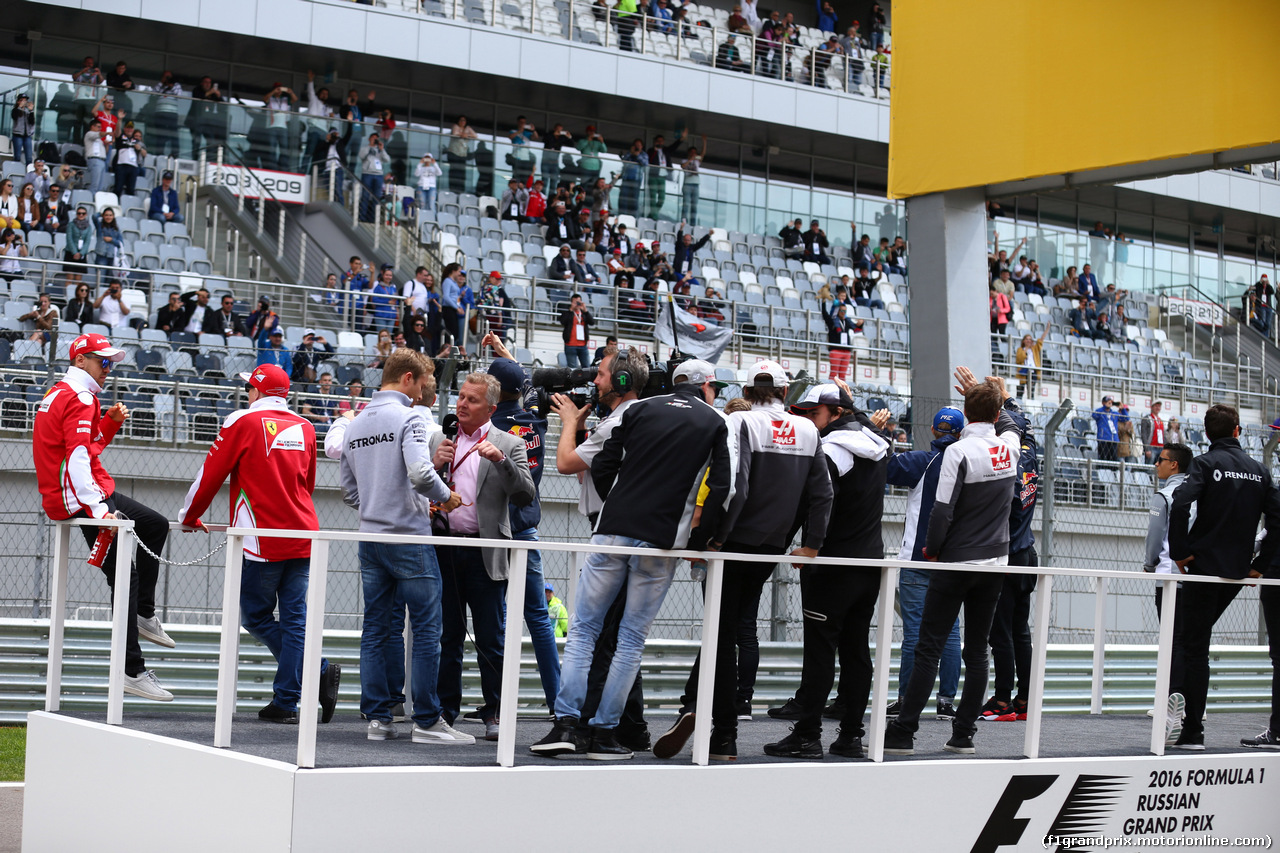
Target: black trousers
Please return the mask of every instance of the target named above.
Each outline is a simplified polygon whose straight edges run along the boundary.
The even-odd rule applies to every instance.
[[[879,569],[819,567],[806,567],[800,572],[804,626],[802,679],[795,698],[801,707],[801,715],[795,726],[796,733],[811,737],[820,736],[822,729],[822,713],[833,684],[837,651],[841,667],[840,697],[846,703],[840,730],[845,734],[861,737],[864,733],[863,723],[872,684],[872,661],[870,652],[869,631],[880,589]]]
[[[1182,642],[1184,657],[1183,693],[1186,700],[1183,735],[1199,736],[1203,734],[1203,716],[1206,705],[1210,674],[1209,649],[1213,627],[1242,588],[1236,585],[1194,584],[1184,588],[1178,597],[1182,604]]]
[[[912,673],[903,698],[896,724],[913,733],[918,730],[920,714],[931,696],[942,650],[962,607],[965,611],[962,657],[964,664],[964,685],[952,731],[970,736],[976,731],[976,720],[981,710],[988,681],[988,641],[996,607],[1003,585],[1003,576],[999,574],[955,571],[934,571],[926,595]]]
[[[588,674],[587,694],[581,710],[581,720],[586,721],[593,718],[598,707],[616,648],[619,628],[625,610],[627,589],[624,583],[617,596],[607,612],[593,654],[592,662]],[[643,686],[642,673],[638,671],[635,680],[627,697],[617,729],[622,731],[647,729],[644,713]]]
[[[1169,678],[1169,693],[1183,693],[1185,673],[1185,656],[1182,645],[1181,634],[1183,624],[1184,598],[1185,587],[1180,587],[1176,596],[1173,618],[1173,642]],[[1163,585],[1157,585],[1155,591],[1155,606],[1158,617],[1162,617]]]
[[[995,672],[994,699],[1011,702],[1016,679],[1017,697],[1026,702],[1032,651],[1031,638],[1028,625],[1031,596],[1038,580],[1035,575],[1008,574],[1004,578],[989,637]],[[1009,555],[1009,566],[1038,566],[1038,554],[1033,546]]]
[[[138,640],[137,617],[152,618],[155,614],[155,592],[159,571],[159,562],[139,548],[131,565],[129,608],[127,624],[125,674],[136,677],[146,669]],[[160,553],[167,539],[170,524],[164,516],[127,496],[116,493],[106,499],[107,506],[113,513],[118,511],[126,518],[135,521],[135,535],[155,553]],[[115,571],[118,537],[110,545],[101,570],[107,579],[114,603]],[[101,528],[82,526],[81,531],[91,549]],[[87,513],[81,511],[75,517],[87,517]]]
[[[1269,643],[1269,654],[1273,665],[1272,688],[1272,708],[1269,723],[1269,727],[1273,735],[1280,736],[1280,589],[1273,587],[1263,587],[1260,591],[1260,597]]]
[[[734,561],[726,559],[724,566],[724,580],[719,612],[720,624],[717,640],[716,668],[712,712],[714,729],[737,733],[737,707],[740,690],[738,639],[745,621],[750,619],[755,654],[747,660],[753,667],[750,690],[754,688],[754,675],[759,663],[758,641],[755,637],[755,622],[763,587],[774,571],[775,564]],[[687,680],[681,706],[688,710],[696,710],[696,698],[700,674],[700,653]],[[728,542],[723,547],[723,553],[779,554],[777,547]]]

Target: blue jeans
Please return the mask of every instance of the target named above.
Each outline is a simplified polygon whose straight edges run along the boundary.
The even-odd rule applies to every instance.
[[[365,606],[360,655],[361,711],[370,720],[392,721],[391,709],[396,700],[393,691],[403,691],[403,654],[399,655],[399,684],[393,682],[393,664],[387,658],[392,617],[398,595],[402,600],[401,613],[407,605],[413,631],[412,670],[413,721],[424,728],[434,724],[441,714],[436,691],[441,631],[441,574],[434,547],[426,545],[395,545],[361,542],[358,549]]]
[[[434,211],[437,189],[433,187],[429,189],[418,189],[416,192],[417,203],[420,211]]]
[[[930,574],[929,570],[911,569],[902,569],[899,578],[899,599],[903,630],[899,678],[898,698],[902,699],[914,665],[915,652]],[[940,687],[938,699],[953,701],[957,693],[961,659],[961,644],[958,618],[947,639],[941,656],[939,673]]]
[[[527,562],[524,604],[524,618],[531,639],[548,709],[553,709],[560,684],[560,664],[554,629],[548,610],[545,595],[545,586],[540,550],[529,550]],[[536,526],[512,533],[514,539],[524,541],[539,541],[538,532]]]
[[[268,153],[266,157],[267,167],[284,171],[290,171],[288,144],[288,128],[283,126],[277,126],[267,128]]]
[[[148,219],[163,224],[167,222],[185,223],[185,217],[180,213],[174,213],[172,218],[166,219],[165,215],[161,212],[157,212],[149,214]]]
[[[587,368],[590,363],[590,358],[587,346],[573,346],[566,344],[564,348],[567,366],[570,368],[577,366],[583,368]]]
[[[466,608],[470,609],[475,646],[484,702],[480,710],[482,718],[489,720],[497,716],[499,705],[503,659],[504,617],[503,608],[506,582],[492,580],[486,572],[480,548],[439,546],[442,583],[443,628],[440,645],[440,665],[437,684],[442,716],[451,724],[458,718],[461,708],[463,647],[466,634]]]
[[[33,150],[33,136],[14,136],[12,140],[15,160],[25,167],[33,162],[34,157]]]
[[[614,728],[618,725],[625,702],[639,669],[644,643],[672,582],[678,560],[648,555],[590,554],[584,563],[577,589],[577,598],[566,644],[560,691],[557,697],[555,711],[558,718],[578,718],[587,693],[587,678],[594,650],[606,614],[620,590],[626,585],[627,599],[618,633],[617,645],[598,708],[589,724],[604,728]],[[622,536],[595,534],[591,540],[592,545],[652,549],[656,546],[637,539]]]
[[[96,192],[105,190],[106,186],[106,161],[102,158],[87,158],[87,184],[86,189],[90,192]]]
[[[686,221],[691,226],[696,224],[698,203],[700,194],[700,185],[698,181],[690,182],[686,177],[682,190],[682,198],[681,219]]]
[[[365,190],[360,197],[360,221],[371,222],[375,221],[375,208],[380,203],[384,186],[384,179],[382,175],[366,174],[361,177],[361,182]]]
[[[256,639],[270,650],[278,665],[273,685],[273,703],[280,707],[296,713],[301,694],[301,681],[306,613],[306,599],[309,577],[309,558],[296,558],[282,561],[266,562],[245,559],[242,563],[240,605],[242,626]],[[322,674],[328,665],[327,660],[322,660]],[[279,620],[273,615],[278,606]]]

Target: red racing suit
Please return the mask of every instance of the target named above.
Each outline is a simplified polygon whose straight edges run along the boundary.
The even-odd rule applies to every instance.
[[[99,460],[99,456],[122,425],[102,414],[97,395],[102,389],[86,371],[73,367],[45,395],[37,409],[33,433],[33,457],[44,510],[51,520],[66,520],[83,511],[93,518],[102,518],[109,512],[105,500],[116,491],[114,482]]]

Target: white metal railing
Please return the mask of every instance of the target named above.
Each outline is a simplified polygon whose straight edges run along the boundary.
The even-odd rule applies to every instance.
[[[1254,584],[1280,586],[1280,580],[1231,580],[1193,575],[1166,575],[1053,567],[983,566],[905,561],[890,559],[816,558],[673,550],[655,552],[660,557],[705,560],[707,568],[697,706],[705,711],[695,718],[692,763],[708,765],[717,642],[725,560],[880,569],[880,578],[868,756],[875,762],[883,762],[897,572],[902,568],[1037,575],[1037,585],[1024,757],[1039,757],[1051,593],[1054,577],[1083,577],[1097,580],[1091,713],[1101,713],[1102,674],[1105,660],[1105,630],[1103,623],[1109,579],[1148,580],[1163,587],[1150,753],[1165,754],[1165,724],[1176,598],[1180,582],[1245,585]],[[501,682],[497,763],[506,768],[514,765],[523,604],[528,550],[631,555],[636,549],[573,543],[379,534],[354,531],[310,531],[208,526],[227,535],[221,639],[213,746],[230,747],[236,698],[240,621],[239,605],[243,540],[247,535],[312,540],[303,659],[302,697],[316,696],[319,686],[330,542],[339,541],[505,548],[511,551],[506,596],[506,630]],[[75,519],[57,522],[51,589],[50,631],[45,711],[59,710],[70,533],[76,526],[111,526],[119,528],[109,676],[107,724],[118,725],[123,721],[123,676],[133,521]],[[296,762],[299,767],[315,767],[318,715],[315,701],[300,701]],[[575,604],[577,574],[570,572],[570,603]]]

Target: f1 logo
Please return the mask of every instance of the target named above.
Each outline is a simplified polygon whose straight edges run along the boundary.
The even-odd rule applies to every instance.
[[[1006,445],[1002,444],[996,447],[989,448],[989,452],[993,471],[1002,471],[1009,470],[1012,465],[1012,458],[1009,449]]]
[[[1022,804],[1039,796],[1049,789],[1057,779],[1058,775],[1036,775],[1032,776],[1014,776],[1010,780],[971,850],[971,853],[996,853],[998,847],[1017,845],[1030,821],[1028,818],[1018,818],[1017,814]],[[997,449],[993,448],[991,452],[994,458]]]

